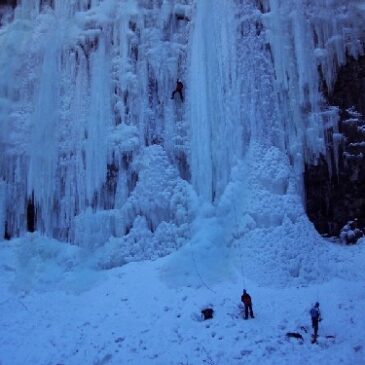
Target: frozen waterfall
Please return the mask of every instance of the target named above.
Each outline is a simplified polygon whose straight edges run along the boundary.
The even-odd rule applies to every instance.
[[[124,253],[119,261],[157,257],[179,248],[190,235],[190,226],[202,202],[219,205],[228,188],[242,190],[233,172],[242,169],[242,161],[253,164],[254,160],[249,161],[253,147],[259,156],[283,156],[297,196],[303,196],[302,174],[305,162],[314,162],[323,155],[336,170],[336,145],[330,152],[326,145],[340,143],[332,134],[337,133],[338,109],[326,104],[321,85],[325,83],[330,91],[336,78],[337,69],[346,62],[347,55],[356,58],[364,54],[364,17],[365,5],[364,1],[324,0],[314,2],[303,0],[116,0],[57,0],[49,1],[18,1],[17,7],[3,6],[0,12],[0,230],[2,237],[22,236],[30,227],[52,237],[88,247],[115,246]],[[177,77],[184,81],[185,102],[171,96]],[[283,191],[288,182],[283,180],[274,190]]]

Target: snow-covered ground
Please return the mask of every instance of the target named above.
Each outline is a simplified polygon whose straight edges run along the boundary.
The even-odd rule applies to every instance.
[[[365,260],[365,243],[363,239],[357,246],[346,246],[318,239],[317,246],[322,248],[321,258],[329,267],[312,267],[320,272],[332,269],[327,278],[316,283],[296,284],[294,279],[284,284],[277,279],[284,276],[279,272],[287,266],[287,258],[272,273],[264,266],[240,270],[228,254],[219,255],[201,241],[192,242],[177,252],[158,260],[132,263],[106,271],[95,271],[92,256],[87,256],[81,249],[34,234],[2,245],[0,256],[1,283],[0,290],[0,365],[93,364],[156,364],[160,365],[231,364],[365,364],[364,338],[365,278],[363,267]],[[312,345],[310,341],[311,326],[308,312],[312,303],[319,300],[324,318],[320,325],[318,344]],[[251,293],[256,319],[243,321],[239,297],[244,286]],[[200,310],[208,306],[214,307],[214,319],[205,321],[200,321]],[[287,340],[286,332],[300,332],[304,338],[303,343],[295,339]],[[251,258],[259,260],[262,252],[259,247],[251,252]],[[273,279],[269,284],[265,277],[271,273]],[[241,258],[244,267],[247,259],[244,253]],[[216,223],[208,218],[205,226]],[[330,339],[324,336],[336,336]]]

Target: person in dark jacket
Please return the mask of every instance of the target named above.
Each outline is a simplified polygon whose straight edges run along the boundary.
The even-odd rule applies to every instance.
[[[183,94],[182,93],[183,87],[183,83],[178,79],[177,78],[176,87],[172,94],[171,99],[174,99],[175,93],[179,93],[180,97],[182,102],[184,102]]]
[[[250,296],[244,288],[241,298],[242,303],[243,302],[245,312],[245,316],[244,319],[248,320],[248,315],[250,311],[250,314],[251,318],[254,318],[254,316],[252,308],[252,301]]]
[[[321,315],[318,302],[316,302],[314,306],[311,308],[310,313],[311,318],[312,322],[312,326],[314,331],[313,336],[313,342],[316,342],[316,340],[318,336],[318,331],[319,323],[321,320]]]

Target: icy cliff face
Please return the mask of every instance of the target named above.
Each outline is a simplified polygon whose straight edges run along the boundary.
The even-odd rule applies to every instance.
[[[89,247],[97,247],[106,243],[123,248],[130,259],[147,258],[165,254],[181,246],[189,236],[190,225],[198,210],[198,201],[225,205],[229,195],[227,187],[242,190],[246,183],[241,179],[235,180],[232,173],[236,167],[240,170],[248,156],[281,156],[280,165],[284,160],[288,171],[270,189],[285,195],[289,186],[298,197],[303,196],[302,177],[305,163],[315,163],[323,155],[336,170],[338,139],[332,137],[337,133],[338,109],[327,105],[320,88],[324,81],[330,91],[335,83],[337,69],[346,62],[346,54],[356,58],[364,53],[364,2],[339,0],[308,1],[234,0],[224,2],[207,0],[104,0],[58,0],[48,1],[20,1],[14,10],[10,5],[1,13],[0,44],[0,172],[0,236],[13,237],[35,229],[53,237]],[[184,104],[176,94],[174,101],[170,99],[177,77],[184,81]],[[240,217],[244,213],[243,202],[238,211],[226,213]],[[255,191],[251,188],[246,192],[253,195],[248,200],[255,199]],[[325,147],[329,142],[334,146],[330,151]]]
[[[51,236],[83,245],[97,245],[105,242],[111,237],[132,236],[135,223],[146,227],[152,236],[178,236],[175,245],[184,240],[188,230],[183,226],[191,220],[191,187],[181,178],[187,174],[186,139],[182,106],[179,111],[180,119],[176,121],[174,105],[169,99],[176,76],[183,77],[186,62],[182,62],[188,37],[186,7],[170,2],[136,1],[72,1],[62,1],[49,2],[29,1],[20,3],[14,12],[14,20],[1,28],[1,116],[2,122],[1,139],[2,211],[1,230],[10,236],[21,235],[27,228],[40,230]]]

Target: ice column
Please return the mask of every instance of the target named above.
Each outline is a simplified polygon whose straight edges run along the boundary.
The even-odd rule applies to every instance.
[[[60,72],[59,63],[59,58],[60,54],[57,39],[56,31],[49,33],[49,38],[44,56],[38,92],[38,96],[35,100],[35,108],[32,120],[31,137],[29,148],[29,153],[28,192],[28,196],[34,194],[42,212],[43,222],[45,227],[51,227],[53,201],[55,190],[55,182],[56,174],[58,149],[57,145],[58,117],[59,106],[58,102],[59,90],[59,81],[58,77]]]
[[[196,4],[196,14],[191,47],[188,104],[188,115],[191,132],[191,156],[192,182],[196,190],[205,200],[212,201],[219,197],[228,181],[231,168],[241,151],[239,115],[238,82],[235,49],[235,29],[234,6],[232,1],[220,2],[214,2],[206,0],[199,0]]]
[[[91,55],[91,74],[92,76],[90,88],[91,95],[90,100],[90,113],[88,117],[86,130],[87,134],[87,138],[85,143],[86,159],[86,177],[87,197],[90,203],[94,193],[98,191],[105,180],[106,175],[107,157],[107,136],[111,123],[110,77],[110,69],[106,52],[105,40],[103,36],[99,37],[99,46],[95,53]]]

